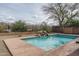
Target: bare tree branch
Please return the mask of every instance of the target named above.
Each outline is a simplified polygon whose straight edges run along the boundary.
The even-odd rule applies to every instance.
[[[64,21],[65,21],[65,24],[67,24],[69,20],[75,19],[74,18],[79,16],[79,8],[78,10],[79,4],[77,3],[72,4],[70,3],[71,4],[65,3],[52,3],[50,4],[46,5],[48,6],[43,6],[43,11],[47,14],[49,14],[48,20],[49,19],[51,18],[52,20],[52,18],[59,21],[59,25],[62,26]],[[76,10],[77,10],[77,11],[76,12]]]

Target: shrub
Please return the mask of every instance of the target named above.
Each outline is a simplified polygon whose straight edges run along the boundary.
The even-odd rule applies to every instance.
[[[3,25],[0,25],[0,32],[3,32],[5,28]]]
[[[23,32],[27,31],[26,23],[20,20],[18,21],[17,21],[12,25],[11,30],[14,32]]]
[[[79,26],[79,20],[71,20],[68,25],[68,26],[72,26],[77,27]]]

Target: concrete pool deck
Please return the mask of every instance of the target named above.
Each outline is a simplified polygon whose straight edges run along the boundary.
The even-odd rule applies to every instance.
[[[16,38],[14,39],[10,39],[4,40],[4,42],[8,48],[11,54],[11,55],[16,56],[40,56],[44,54],[43,50],[35,47],[31,45],[25,43],[21,40],[19,39],[21,38]]]
[[[10,52],[13,56],[66,56],[71,54],[75,51],[79,49],[79,44],[75,43],[78,39],[79,41],[79,38],[75,39],[75,40],[68,43],[62,46],[55,49],[52,49],[48,51],[45,51],[41,49],[31,45],[27,44],[21,40],[23,37],[21,38],[16,38],[3,40],[8,48]]]

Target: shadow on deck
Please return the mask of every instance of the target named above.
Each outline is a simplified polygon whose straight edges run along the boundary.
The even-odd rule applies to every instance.
[[[10,54],[8,50],[2,40],[0,40],[0,56],[10,56]]]
[[[79,56],[79,49],[77,49],[77,50],[67,56]]]

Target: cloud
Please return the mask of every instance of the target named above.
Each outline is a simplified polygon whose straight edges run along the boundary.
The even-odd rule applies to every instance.
[[[12,20],[16,19],[16,18],[12,16],[8,16],[6,19],[10,20],[14,19]]]
[[[0,4],[0,21],[11,22],[13,22],[17,20],[24,20],[24,21],[36,24],[38,24],[44,21],[46,21],[47,17],[48,16],[44,15],[42,9],[41,9],[44,4],[38,3],[18,3],[14,4],[16,3],[12,4],[13,3],[8,4],[4,3],[5,4]],[[48,22],[48,21],[47,20],[47,22]],[[50,24],[50,21],[49,22]]]

